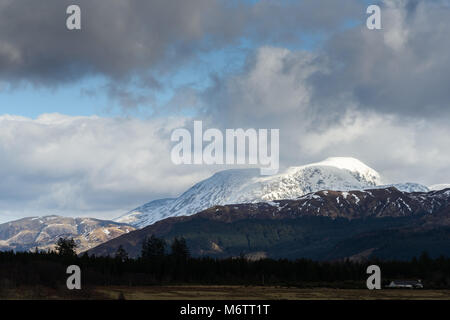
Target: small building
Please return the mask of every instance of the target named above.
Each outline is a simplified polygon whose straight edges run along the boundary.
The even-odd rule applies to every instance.
[[[391,288],[399,288],[418,289],[422,289],[423,287],[421,280],[394,280],[386,287]]]

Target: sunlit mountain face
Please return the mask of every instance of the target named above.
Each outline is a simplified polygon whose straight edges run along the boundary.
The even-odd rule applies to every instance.
[[[228,170],[217,173],[207,179],[196,184],[177,198],[156,200],[139,207],[116,219],[117,222],[129,223],[137,227],[143,227],[162,219],[175,216],[190,215],[216,205],[247,203],[287,199],[295,199],[309,193],[321,190],[333,190],[338,191],[361,190],[378,187],[386,187],[379,173],[355,158],[333,157],[323,161],[302,166],[288,168],[280,174],[268,177],[260,176],[259,170],[253,169]],[[393,184],[397,189],[410,192],[419,191],[428,191],[428,187],[415,183]]]

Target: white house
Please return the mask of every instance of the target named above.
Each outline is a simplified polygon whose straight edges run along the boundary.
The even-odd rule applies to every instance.
[[[423,287],[421,280],[394,280],[386,287],[391,288],[401,288],[418,289],[422,289]]]

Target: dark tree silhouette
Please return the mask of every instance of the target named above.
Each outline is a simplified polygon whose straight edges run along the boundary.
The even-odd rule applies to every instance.
[[[73,238],[59,238],[56,244],[56,250],[60,256],[76,256],[76,252],[75,250],[77,246]]]
[[[125,249],[124,249],[122,245],[120,245],[115,254],[115,258],[121,261],[124,261],[128,259],[128,254]]]
[[[155,260],[163,258],[165,254],[166,244],[166,243],[163,239],[159,239],[153,235],[149,238],[144,239],[142,246],[141,255],[142,258],[146,260]]]
[[[172,243],[171,248],[171,253],[174,258],[179,261],[185,261],[189,259],[190,257],[190,252],[185,239],[181,237],[182,238],[175,238]]]

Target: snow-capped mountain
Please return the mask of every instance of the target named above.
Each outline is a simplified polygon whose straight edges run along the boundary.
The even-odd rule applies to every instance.
[[[176,216],[191,215],[213,206],[238,203],[251,203],[284,199],[295,199],[306,194],[322,190],[336,190],[340,191],[361,190],[383,185],[380,174],[360,161],[354,158],[334,157],[320,162],[297,167],[290,167],[280,174],[272,176],[260,176],[259,169],[237,169],[221,171],[209,178],[198,183],[177,198],[156,200],[137,208],[114,220],[118,222],[130,224],[136,227],[141,228],[163,219]],[[424,186],[413,184],[395,185],[403,191],[429,191]]]

